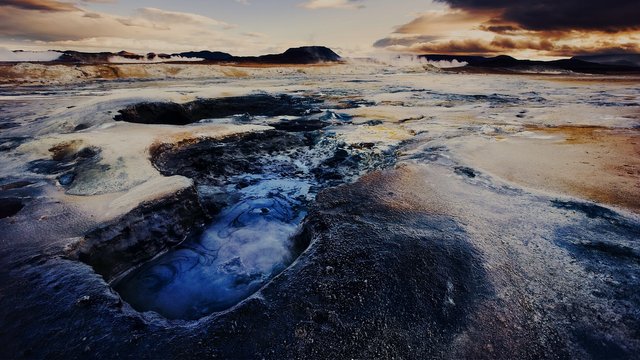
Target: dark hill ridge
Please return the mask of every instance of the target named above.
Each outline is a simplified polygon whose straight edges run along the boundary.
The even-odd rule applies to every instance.
[[[468,63],[467,67],[482,69],[518,71],[565,70],[580,73],[605,74],[614,73],[640,73],[640,67],[630,62],[623,63],[587,61],[591,57],[576,57],[569,59],[565,59],[550,61],[524,60],[519,60],[507,55],[502,55],[494,57],[447,55],[433,54],[435,55],[421,55],[418,57],[433,61],[451,61],[455,60]]]
[[[121,51],[116,53],[110,52],[100,52],[96,53],[84,52],[70,50],[60,51],[63,54],[54,62],[75,63],[108,63],[110,58],[115,56],[133,60],[142,60],[146,59],[151,60],[156,58],[156,57],[164,59],[170,59],[172,55],[164,54],[158,54],[151,52],[145,55],[142,55],[125,51]]]
[[[207,51],[178,53],[172,55],[190,58],[202,58],[208,61],[217,61],[243,63],[280,64],[309,64],[325,62],[336,62],[341,60],[341,57],[329,48],[321,46],[307,46],[305,47],[291,48],[280,54],[271,54],[259,56],[250,56],[242,57],[220,52],[211,52]]]
[[[203,50],[204,51],[192,51],[173,54],[173,56],[180,56],[186,58],[200,58],[206,61],[230,61],[235,57],[232,55],[224,52]]]
[[[601,64],[615,65],[630,66],[635,66],[640,67],[640,54],[603,54],[599,55],[584,55],[572,57],[575,59]]]
[[[273,54],[254,57],[237,58],[238,60],[246,62],[270,63],[277,64],[307,64],[325,62],[336,62],[341,60],[341,57],[329,48],[320,46],[309,46],[307,47],[291,48],[281,54]]]
[[[241,57],[222,52],[205,50],[199,51],[193,51],[170,54],[162,54],[150,53],[143,55],[122,51],[117,53],[109,52],[90,53],[69,50],[65,51],[60,51],[62,54],[56,62],[71,63],[84,63],[88,64],[103,63],[109,62],[109,59],[116,56],[134,60],[151,60],[157,57],[169,61],[180,61],[171,57],[179,57],[192,59],[197,58],[202,59],[206,63],[216,63],[220,62],[231,63],[286,64],[311,64],[327,62],[337,62],[341,60],[341,57],[329,48],[321,46],[304,46],[306,47],[291,48],[280,54],[272,54],[259,56]]]

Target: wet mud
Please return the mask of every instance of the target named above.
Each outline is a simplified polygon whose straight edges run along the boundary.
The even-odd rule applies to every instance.
[[[208,118],[222,118],[234,115],[265,116],[282,116],[286,115],[299,116],[320,111],[312,107],[319,102],[312,99],[294,97],[287,95],[281,95],[275,96],[267,94],[252,95],[211,99],[203,99],[183,104],[171,103],[146,103],[136,104],[121,110],[115,117],[115,121],[122,121],[146,124],[161,124],[184,125]]]

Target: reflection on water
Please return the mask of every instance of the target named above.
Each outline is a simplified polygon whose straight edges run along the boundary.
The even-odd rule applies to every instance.
[[[115,287],[124,299],[139,311],[154,311],[170,319],[197,319],[210,313],[227,309],[250,295],[285,268],[294,260],[290,238],[296,231],[305,215],[304,206],[310,196],[310,184],[302,180],[266,179],[239,191],[239,201],[223,210],[197,241],[189,241],[150,262],[123,278]]]

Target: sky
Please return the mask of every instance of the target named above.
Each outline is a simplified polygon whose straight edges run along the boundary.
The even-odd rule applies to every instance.
[[[492,55],[507,54],[522,58],[544,59],[586,54],[617,53],[640,53],[640,2],[636,0],[400,0],[170,0],[0,0],[0,48],[31,50],[56,50],[158,52],[170,53],[191,50],[217,50],[239,55],[255,55],[281,52],[290,47],[309,45],[324,45],[347,57],[368,56],[387,53]]]

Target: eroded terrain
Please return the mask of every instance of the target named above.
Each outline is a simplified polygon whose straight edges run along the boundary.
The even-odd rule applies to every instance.
[[[3,357],[64,358],[111,357],[152,358],[523,358],[635,358],[640,350],[640,229],[639,174],[640,89],[638,79],[564,75],[548,76],[450,74],[407,68],[366,71],[341,64],[318,72],[289,70],[274,77],[273,69],[253,70],[254,78],[215,77],[204,80],[89,82],[75,85],[9,86],[1,88],[0,225],[0,314]]]

